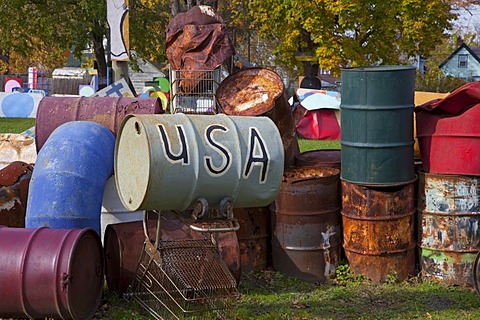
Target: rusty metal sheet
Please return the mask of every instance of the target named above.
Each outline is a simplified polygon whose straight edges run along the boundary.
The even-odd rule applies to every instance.
[[[276,124],[281,136],[284,149],[285,159],[285,166],[293,166],[295,163],[295,156],[299,153],[299,149],[296,129],[290,107],[284,91],[284,85],[279,75],[270,69],[256,67],[252,68],[243,69],[229,76],[220,83],[217,92],[217,101],[221,109],[224,113],[229,115],[250,116],[267,116]]]
[[[242,272],[259,271],[267,268],[269,259],[271,252],[269,243],[270,237],[270,211],[269,207],[257,207],[253,208],[234,208],[234,217],[237,218],[240,228],[237,232],[238,241],[239,243]]]
[[[194,6],[188,11],[177,14],[169,23],[166,30],[166,52],[167,58],[174,70],[212,70],[218,67],[226,60],[235,54],[235,49],[229,36],[228,31],[221,17],[216,12],[213,7],[205,6]]]
[[[128,287],[133,281],[140,256],[142,252],[145,239],[142,220],[124,223],[112,224],[108,225],[105,232],[104,248],[106,263],[106,279],[109,289],[120,294],[125,293]],[[239,283],[241,274],[240,251],[236,234],[235,232],[230,232],[217,234],[205,233],[201,233],[193,231],[184,223],[178,219],[176,215],[171,211],[162,211],[161,224],[161,241],[167,241],[209,238],[211,237],[218,247],[221,255],[228,268]],[[149,236],[154,238],[157,223],[156,219],[148,220]]]
[[[419,181],[420,194],[418,210],[419,218],[419,229],[420,261],[423,276],[448,284],[473,286],[474,282],[472,275],[474,262],[480,246],[480,208],[479,204],[480,192],[478,177],[470,176],[435,174],[421,172]]]
[[[33,166],[20,161],[16,161],[11,163],[11,164],[0,170],[0,225],[11,227],[25,227],[25,222],[26,208],[29,185],[33,169]]]
[[[327,281],[334,273],[340,257],[341,233],[339,187],[339,170],[331,168],[295,167],[285,169],[284,178],[281,190],[275,202],[275,211],[272,217],[272,260],[274,269],[288,275],[297,277],[306,281]]]
[[[342,180],[342,200],[343,246],[352,271],[356,274],[361,274],[366,276],[376,283],[382,281],[390,274],[395,272],[398,278],[402,280],[413,274],[415,266],[414,215],[414,184],[410,183],[403,186],[387,187],[367,187]]]

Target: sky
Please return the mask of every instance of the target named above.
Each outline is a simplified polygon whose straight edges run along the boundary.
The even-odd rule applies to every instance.
[[[461,9],[456,12],[460,14],[458,18],[455,22],[454,20],[454,25],[456,29],[460,29],[466,32],[472,32],[476,31],[480,33],[480,6],[476,5],[477,6],[471,6],[469,10]]]

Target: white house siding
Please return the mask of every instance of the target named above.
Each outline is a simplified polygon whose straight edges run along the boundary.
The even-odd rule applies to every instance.
[[[463,48],[458,51],[456,55],[454,56],[442,66],[442,70],[444,74],[453,76],[458,78],[462,78],[468,81],[476,81],[480,80],[480,64],[470,53],[467,49]],[[469,55],[468,56],[467,68],[459,68],[458,65],[459,55],[463,54]]]

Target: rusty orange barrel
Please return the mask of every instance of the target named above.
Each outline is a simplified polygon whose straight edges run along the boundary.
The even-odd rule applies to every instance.
[[[79,229],[57,229],[41,228],[37,229],[9,228],[0,226],[0,317],[83,319],[91,319],[98,307],[100,302],[104,280],[102,248],[99,236],[94,230],[89,228]]]
[[[339,188],[340,174],[338,169],[328,168],[302,167],[292,167],[285,170],[281,189],[275,203],[275,211],[272,215],[272,260],[274,269],[288,275],[293,276],[305,281],[327,281],[334,273],[339,260],[341,245],[341,232]]]
[[[107,225],[105,230],[104,247],[106,266],[106,281],[109,289],[120,294],[125,293],[133,280],[146,237],[143,228],[143,221],[134,221]],[[161,220],[161,241],[169,241],[193,239],[199,239],[205,237],[212,238],[218,246],[221,256],[234,277],[239,282],[241,274],[240,253],[237,237],[235,232],[218,233],[201,233],[193,231],[185,224],[177,218],[172,211],[162,211]],[[157,224],[157,219],[148,220],[149,236],[154,237]]]
[[[267,268],[271,251],[269,242],[270,238],[270,211],[269,207],[256,207],[252,208],[235,208],[234,213],[235,219],[236,217],[241,228],[236,232],[240,248],[240,255],[242,272],[246,272],[263,270]]]
[[[293,166],[295,162],[295,156],[299,153],[299,149],[295,125],[291,111],[290,105],[284,92],[284,85],[279,75],[273,71],[268,69],[257,67],[252,68],[246,68],[234,73],[223,80],[218,87],[216,95],[218,104],[223,112],[228,115],[251,116],[267,116],[275,123],[280,132],[284,148],[285,162],[285,166]]]
[[[33,166],[21,161],[16,161],[11,163],[7,166],[0,170],[0,225],[11,227],[25,227],[25,220],[27,199],[29,187],[29,183],[32,175]]]
[[[376,283],[385,280],[387,276],[395,274],[399,280],[403,280],[414,273],[415,266],[414,215],[414,182],[401,186],[379,187],[362,186],[342,180],[342,211],[344,246],[346,256],[353,273],[366,276]]]
[[[331,168],[341,169],[341,149],[324,149],[322,150],[315,150],[307,151],[303,152],[296,156],[296,160],[295,165],[298,166],[330,167]]]
[[[104,126],[108,129],[116,136],[122,121],[127,114],[155,114],[164,113],[161,107],[161,101],[157,98],[146,98],[110,97],[44,97],[40,102],[38,107],[36,119],[35,139],[37,152],[40,150],[52,132],[58,127],[64,123],[72,121],[79,121],[84,120],[96,122]]]
[[[420,264],[423,277],[432,279],[448,285],[466,285],[473,286],[475,281],[472,276],[476,256],[480,248],[480,177],[460,175],[438,174],[420,172],[418,208],[419,224],[418,232],[420,252]]]

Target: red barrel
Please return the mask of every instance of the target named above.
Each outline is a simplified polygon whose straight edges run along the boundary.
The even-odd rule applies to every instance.
[[[142,252],[145,239],[142,220],[124,223],[112,224],[108,225],[105,231],[104,246],[106,262],[106,279],[109,289],[120,294],[126,293],[128,287],[133,281],[140,256]],[[241,270],[239,249],[237,237],[235,232],[219,233],[200,233],[191,230],[188,225],[177,219],[171,211],[162,211],[161,222],[161,241],[170,241],[192,239],[211,238],[217,244],[221,255],[228,268],[239,283],[240,275]],[[154,240],[156,227],[157,223],[156,220],[148,220],[149,236]]]
[[[83,319],[90,319],[98,308],[101,298],[104,278],[103,267],[103,258],[100,238],[94,230],[89,228],[79,229],[54,229],[44,228],[34,229],[8,228],[0,226],[0,317]]]
[[[11,163],[0,171],[0,225],[11,227],[25,227],[25,220],[27,199],[29,184],[32,174],[33,166],[21,161],[16,161]]]
[[[37,152],[41,149],[43,145],[53,131],[62,124],[71,121],[86,120],[98,123],[106,127],[116,136],[121,123],[127,114],[155,114],[164,113],[159,98],[152,99],[119,97],[44,97],[40,102],[38,107],[36,119],[36,135],[35,139]]]

